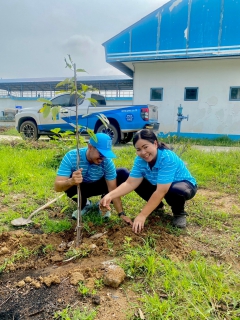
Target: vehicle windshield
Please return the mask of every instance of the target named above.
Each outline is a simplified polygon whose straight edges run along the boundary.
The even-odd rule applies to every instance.
[[[93,94],[95,93],[91,94],[91,98],[95,99],[96,101],[97,99],[97,105],[106,105],[106,101],[104,96],[97,94]]]
[[[63,94],[52,99],[51,101],[53,105],[54,106],[71,107],[75,107],[75,95],[67,93],[68,94]],[[84,100],[84,98],[78,97],[78,105],[82,104]]]

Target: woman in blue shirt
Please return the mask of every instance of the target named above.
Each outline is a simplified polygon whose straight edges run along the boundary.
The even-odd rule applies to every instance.
[[[133,167],[127,180],[117,188],[109,193],[100,201],[100,207],[109,209],[110,202],[114,199],[129,193],[133,190],[147,202],[132,224],[131,218],[124,217],[124,220],[132,225],[132,228],[135,233],[142,232],[146,218],[157,208],[163,208],[163,197],[171,207],[173,215],[173,224],[175,227],[186,228],[186,221],[185,202],[194,197],[197,191],[196,181],[180,158],[163,143],[159,143],[155,134],[151,130],[143,129],[136,133],[133,139],[133,144],[136,149],[137,155],[135,159]],[[120,215],[125,215],[123,211]]]

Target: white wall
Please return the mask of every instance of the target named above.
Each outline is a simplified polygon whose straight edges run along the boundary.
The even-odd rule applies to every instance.
[[[192,133],[196,133],[240,135],[240,101],[229,101],[229,96],[230,86],[240,86],[240,58],[236,59],[227,59],[185,60],[135,63],[134,86],[134,97],[133,104],[140,104],[150,103],[159,107],[160,132],[177,132],[177,108],[181,104],[183,108],[183,116],[189,115],[189,121],[183,120],[181,124],[181,132]],[[198,101],[184,101],[184,92],[185,87],[198,87]],[[150,87],[163,87],[163,101],[150,101]]]
[[[37,106],[41,107],[43,103],[36,100],[18,99],[13,99],[7,96],[0,96],[0,112],[5,110],[6,109],[15,109],[16,106],[22,106],[23,108],[27,108],[35,106]]]

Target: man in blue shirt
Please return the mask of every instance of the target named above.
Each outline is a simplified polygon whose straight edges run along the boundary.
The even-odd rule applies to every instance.
[[[88,198],[94,196],[103,195],[113,190],[127,179],[129,174],[128,169],[123,168],[116,169],[112,159],[117,157],[112,151],[112,140],[107,134],[101,133],[97,133],[95,136],[96,139],[91,138],[87,147],[79,149],[79,160],[80,158],[79,168],[77,168],[77,149],[72,150],[67,153],[62,160],[55,181],[55,191],[59,192],[63,191],[71,198],[77,194],[77,185],[81,184],[81,207],[83,208],[82,213],[83,214],[89,210],[91,206]],[[122,204],[119,196],[113,202],[115,208],[118,213],[123,212]],[[73,200],[77,201],[76,196]],[[123,214],[123,220],[125,217]]]

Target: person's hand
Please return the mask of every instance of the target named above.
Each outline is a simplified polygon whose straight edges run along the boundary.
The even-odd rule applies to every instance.
[[[101,199],[99,203],[99,207],[100,211],[104,212],[109,211],[111,210],[110,205],[110,204],[112,200],[112,199],[109,195],[108,193],[107,195],[106,195]]]
[[[140,214],[135,218],[135,219],[133,223],[132,229],[134,233],[139,233],[143,230],[145,221],[146,219],[147,218]]]
[[[133,224],[132,220],[127,216],[123,215],[121,217],[123,221],[124,219],[125,224],[126,222],[127,224],[132,226]]]
[[[78,170],[73,172],[72,176],[71,180],[72,178],[72,183],[73,185],[77,185],[81,183],[82,183],[83,179],[82,173],[82,169],[80,169]]]

